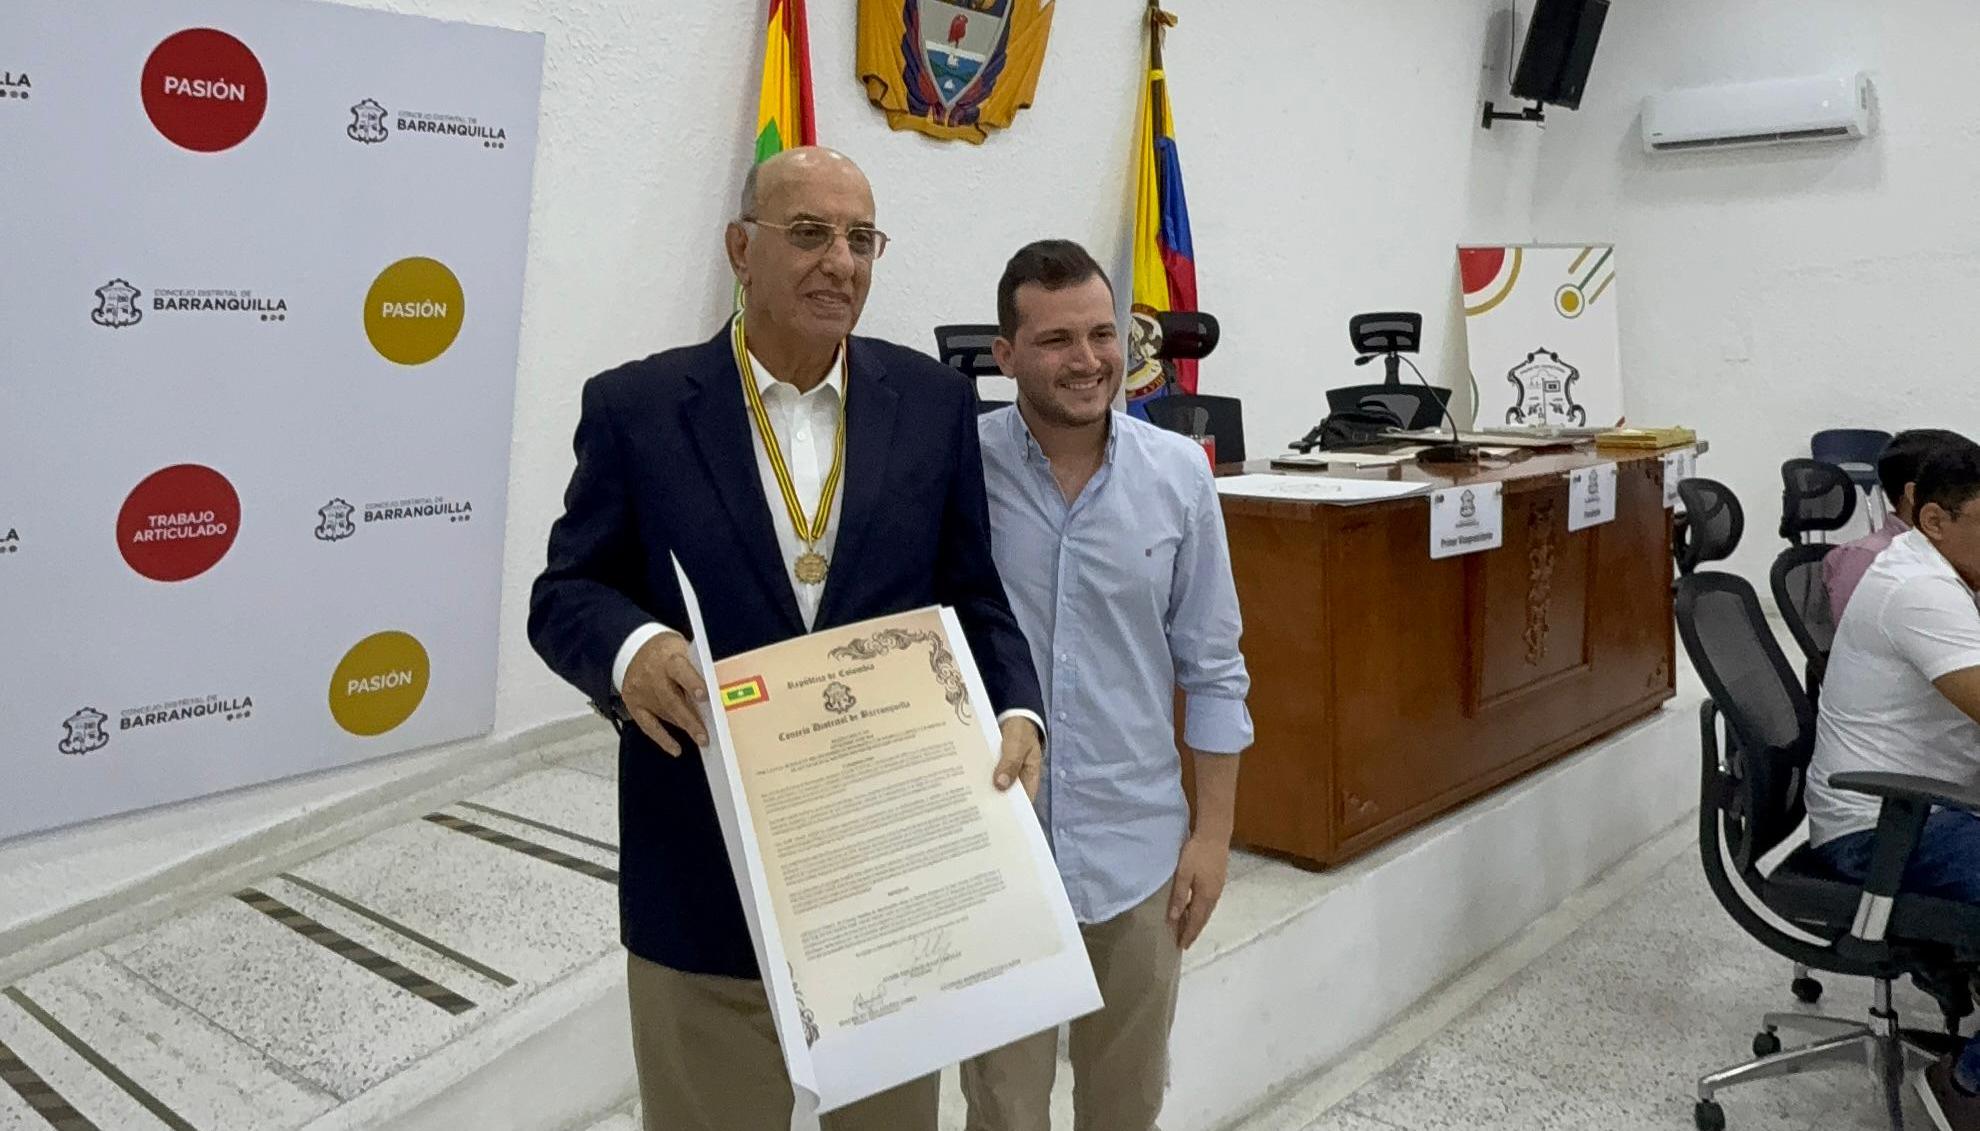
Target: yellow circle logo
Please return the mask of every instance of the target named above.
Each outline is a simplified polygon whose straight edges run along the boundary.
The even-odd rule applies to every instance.
[[[428,654],[418,640],[403,631],[384,631],[365,638],[348,651],[333,673],[328,696],[330,710],[337,723],[349,733],[367,737],[383,734],[405,722],[418,709],[429,684],[430,670]]]
[[[382,272],[373,283],[365,300],[364,317],[365,332],[374,348],[387,359],[402,365],[420,365],[439,357],[454,343],[461,329],[464,315],[464,295],[458,279],[446,265],[428,257],[412,257],[396,262]]]
[[[1566,284],[1557,289],[1555,296],[1557,312],[1568,319],[1577,318],[1585,309],[1586,301],[1583,293],[1579,287],[1573,284]]]

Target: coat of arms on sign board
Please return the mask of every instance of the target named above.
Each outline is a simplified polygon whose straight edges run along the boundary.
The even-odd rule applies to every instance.
[[[1018,111],[1031,105],[1044,59],[1055,0],[859,0],[858,73],[874,105],[884,110],[893,129],[914,129],[938,138],[982,143],[991,128],[1008,128]]]

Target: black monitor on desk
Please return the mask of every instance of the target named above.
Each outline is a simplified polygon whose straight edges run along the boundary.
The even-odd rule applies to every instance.
[[[1452,390],[1445,388],[1378,383],[1343,387],[1328,390],[1326,394],[1330,413],[1350,412],[1370,408],[1380,408],[1395,416],[1403,428],[1413,430],[1441,427]]]

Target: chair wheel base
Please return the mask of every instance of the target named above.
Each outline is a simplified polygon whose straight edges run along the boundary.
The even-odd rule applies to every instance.
[[[1824,988],[1821,982],[1814,978],[1805,976],[1794,979],[1791,985],[1791,991],[1798,1000],[1807,1004],[1813,1004],[1819,1001],[1823,995]]]
[[[1726,1118],[1722,1107],[1716,1101],[1702,1100],[1697,1102],[1694,1111],[1694,1122],[1699,1131],[1724,1131],[1726,1124]]]
[[[1770,1030],[1765,1030],[1755,1035],[1751,1047],[1754,1056],[1762,1058],[1774,1055],[1780,1052],[1782,1048],[1782,1042],[1776,1033]]]

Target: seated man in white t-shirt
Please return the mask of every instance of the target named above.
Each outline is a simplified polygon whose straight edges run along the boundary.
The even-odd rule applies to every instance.
[[[1900,535],[1876,558],[1852,595],[1833,644],[1822,691],[1815,747],[1805,790],[1813,850],[1836,872],[1855,881],[1867,876],[1881,800],[1828,785],[1833,774],[1855,771],[1905,772],[1980,787],[1980,605],[1980,449],[1958,448],[1930,455],[1917,475],[1915,528]],[[1931,812],[1902,882],[1903,890],[1980,904],[1980,815],[1942,807]],[[1934,1065],[1927,1077],[1955,1131],[1980,1131],[1980,1037],[1959,1054]]]

